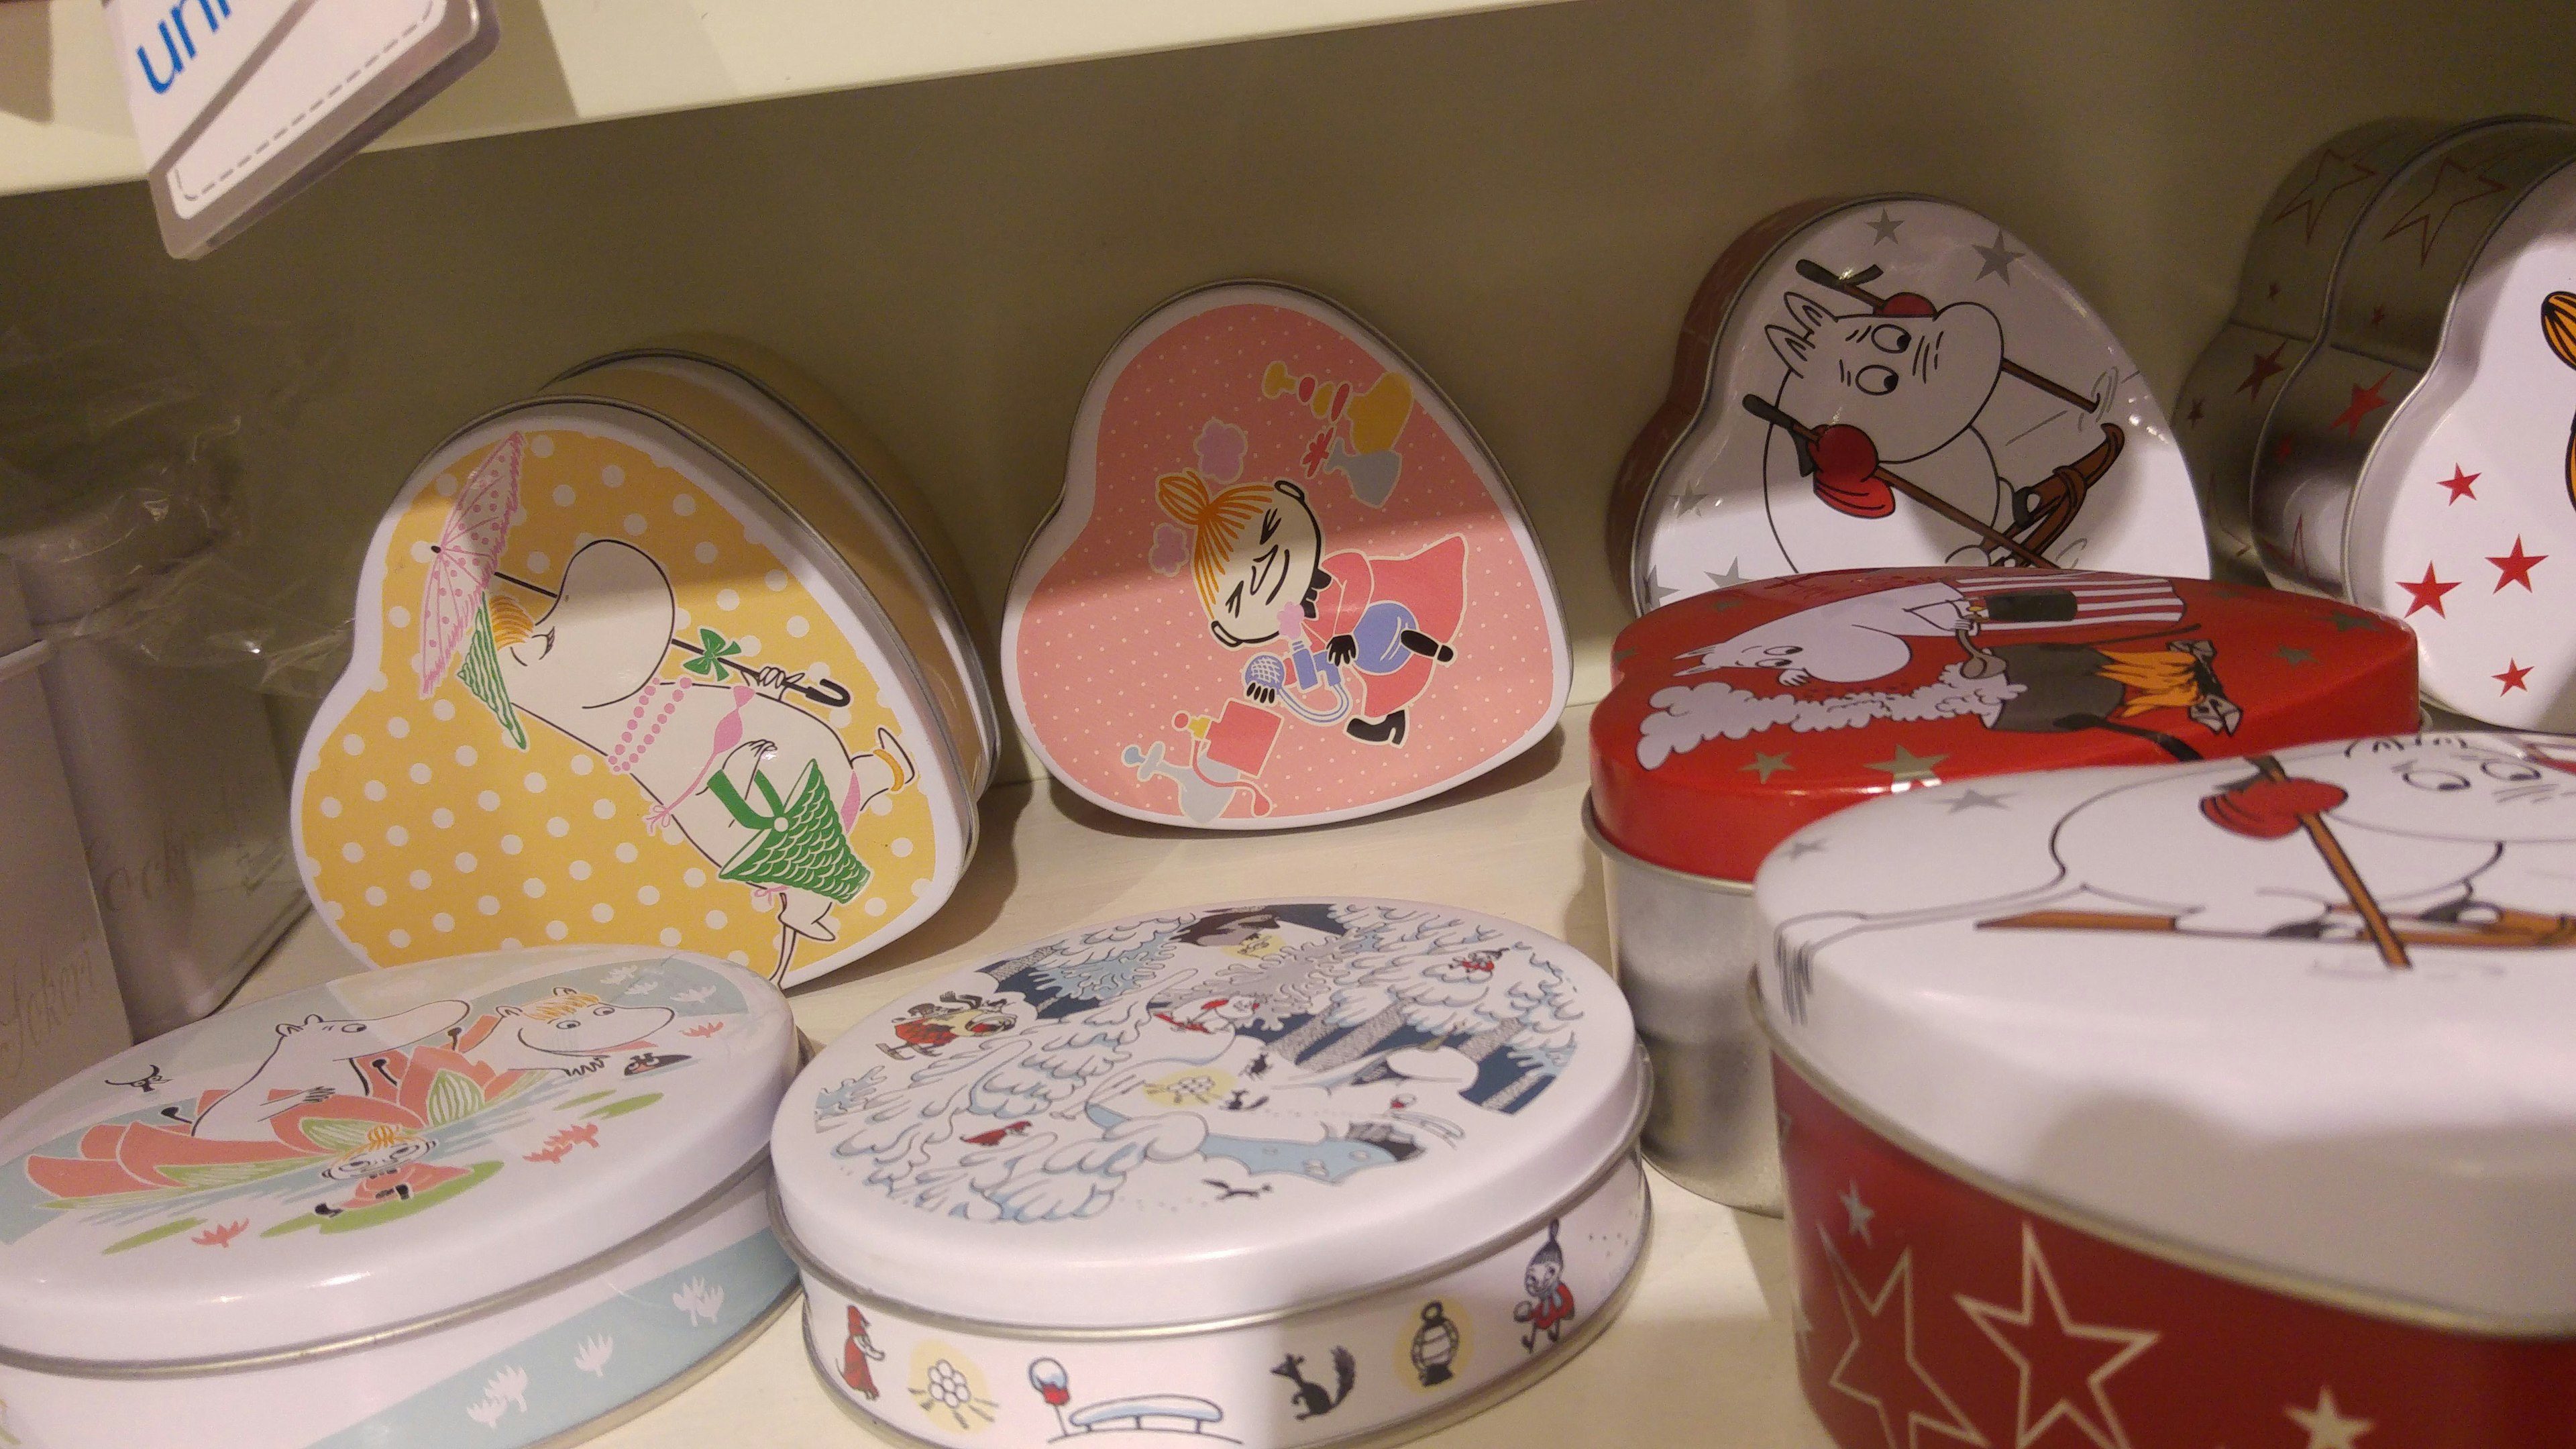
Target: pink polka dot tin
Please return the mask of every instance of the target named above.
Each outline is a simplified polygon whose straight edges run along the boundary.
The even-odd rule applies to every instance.
[[[1224,283],[1188,293],[1160,307],[1123,337],[1096,374],[1077,416],[1064,494],[1016,570],[1002,627],[1002,680],[1021,730],[1055,777],[1096,805],[1135,818],[1228,831],[1306,825],[1372,814],[1441,792],[1513,758],[1553,728],[1569,690],[1569,653],[1547,566],[1508,482],[1472,430],[1420,370],[1366,324],[1317,296],[1271,283]]]

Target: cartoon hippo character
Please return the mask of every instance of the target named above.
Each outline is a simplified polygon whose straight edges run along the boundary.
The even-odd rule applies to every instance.
[[[2004,333],[1996,314],[1976,302],[1937,307],[1916,293],[1894,293],[1867,310],[1839,314],[1800,292],[1782,295],[1791,326],[1767,325],[1764,333],[1786,370],[1775,399],[1776,412],[1818,431],[1811,441],[1775,427],[1765,447],[1765,501],[1772,529],[1793,569],[1913,565],[1936,560],[2001,563],[2009,559],[1995,541],[1910,499],[1902,501],[1878,471],[1883,466],[1992,531],[2013,534],[2035,554],[2055,540],[2121,450],[2120,430],[2106,425],[2100,447],[2030,488],[2014,491],[2000,475],[1991,446],[1975,424],[2006,372]],[[1886,521],[1903,509],[1900,526]]]
[[[300,1022],[278,1023],[276,1045],[251,1078],[203,1106],[190,1127],[190,1136],[201,1140],[270,1143],[276,1140],[269,1119],[294,1106],[322,1101],[345,1090],[365,1095],[368,1083],[356,1063],[371,1054],[399,1049],[448,1032],[471,1012],[462,1001],[435,1001],[383,1019],[327,1020],[315,1012]]]
[[[437,1144],[433,1139],[380,1131],[370,1135],[367,1145],[320,1170],[326,1180],[356,1184],[349,1196],[339,1202],[316,1204],[314,1214],[328,1219],[348,1212],[381,1206],[389,1202],[413,1200],[440,1185],[469,1175],[468,1169],[436,1166],[424,1160]]]
[[[2320,820],[2400,942],[2428,945],[2523,948],[2576,946],[2576,919],[2559,912],[2576,846],[2576,769],[2505,736],[2427,735],[2359,740],[2336,752],[2299,756],[2268,771],[2261,762],[2237,760],[2159,771],[2081,801],[2065,812],[2050,838],[2056,876],[2016,892],[1875,916],[1834,910],[1789,918],[1778,927],[1778,954],[1790,999],[1800,998],[1813,954],[1847,935],[1967,918],[1987,927],[2174,931],[2185,934],[2356,943],[2368,940],[2356,901],[2300,817]],[[2141,849],[2141,840],[2175,840],[2173,848]]]
[[[1863,683],[1895,674],[1913,662],[1912,638],[1966,637],[1979,625],[1982,611],[1950,583],[1934,582],[1887,589],[1816,605],[1757,626],[1695,652],[1700,662],[1687,674],[1739,667],[1777,670],[1782,684],[1794,687],[1815,680],[1844,684]]]
[[[579,1076],[602,1068],[609,1052],[648,1049],[652,1035],[671,1024],[677,1014],[667,1007],[624,1007],[568,986],[534,1002],[505,1006],[479,1019],[457,1038],[456,1051],[498,1071],[553,1070]]]
[[[719,876],[751,886],[761,909],[776,898],[782,935],[776,973],[783,975],[800,939],[828,942],[838,938],[829,913],[856,898],[872,873],[851,849],[847,833],[863,810],[916,778],[911,759],[888,730],[879,729],[877,748],[852,756],[830,724],[786,701],[801,676],[764,666],[751,679],[704,683],[661,678],[678,613],[669,578],[648,554],[617,540],[597,540],[582,547],[566,566],[558,598],[536,619],[506,594],[489,598],[499,672],[512,705],[601,755],[612,773],[629,775],[656,804],[644,819],[649,830],[673,823],[719,870]]]

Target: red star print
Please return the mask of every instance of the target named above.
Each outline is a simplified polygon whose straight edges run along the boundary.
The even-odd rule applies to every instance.
[[[2396,581],[2396,586],[2408,592],[2413,601],[2406,613],[2407,618],[2424,608],[2431,608],[2439,617],[2448,617],[2442,601],[2444,595],[2459,586],[2456,582],[2445,582],[2438,580],[2432,564],[2428,564],[2424,577],[2420,582]]]
[[[2519,665],[2516,661],[2509,659],[2506,671],[2490,677],[2501,682],[2500,697],[2517,689],[2527,690],[2526,678],[2532,667]]]
[[[2427,264],[2434,243],[2458,208],[2505,190],[2506,183],[2473,172],[2454,157],[2445,156],[2438,164],[2426,188],[2383,236],[2383,241],[2392,241],[2409,228],[2419,230],[2419,268]]]
[[[2369,318],[2369,325],[2376,327],[2384,323],[2386,310],[2383,304],[2373,308]]]
[[[2192,401],[2187,421],[2194,423],[2201,421],[2205,415],[2201,399],[2196,398]]]
[[[2517,535],[2510,553],[2506,556],[2489,556],[2488,561],[2499,569],[2500,576],[2494,591],[2499,593],[2509,583],[2519,583],[2529,592],[2533,590],[2530,578],[2533,568],[2549,556],[2543,555],[2532,555],[2525,553],[2522,539]]]
[[[2450,502],[2454,504],[2464,498],[2476,499],[2471,487],[2481,474],[2467,474],[2457,463],[2451,478],[2436,480],[2437,485],[2449,489],[2451,494]]]
[[[2276,281],[2267,284],[2267,300],[2277,299],[2281,290],[2280,284]]]
[[[2329,424],[2329,428],[2343,428],[2356,438],[2362,421],[2371,413],[2388,405],[2388,401],[2379,390],[2394,373],[2390,371],[2366,387],[2354,384],[2351,389],[2351,398],[2345,410]]]
[[[2269,354],[2251,354],[2248,377],[2234,390],[2247,393],[2259,400],[2261,389],[2270,377],[2285,370],[2285,366],[2279,360],[2288,343],[2284,340],[2276,345]]]

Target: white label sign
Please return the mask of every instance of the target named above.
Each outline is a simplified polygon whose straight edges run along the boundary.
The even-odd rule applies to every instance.
[[[198,255],[389,126],[490,51],[498,34],[487,0],[105,0],[138,139],[149,161],[166,243],[174,255]]]

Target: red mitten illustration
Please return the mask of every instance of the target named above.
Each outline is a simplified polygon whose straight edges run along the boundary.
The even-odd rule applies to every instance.
[[[1862,429],[1846,424],[1833,424],[1821,429],[1810,449],[1816,468],[1814,487],[1819,499],[1840,512],[1862,518],[1881,518],[1894,512],[1894,496],[1887,483],[1875,476],[1878,460],[1874,443]]]
[[[2323,781],[2295,777],[2284,779],[2261,778],[2206,796],[2199,809],[2214,825],[2251,838],[2277,840],[2299,831],[2301,814],[2322,814],[2344,803],[2348,793],[2340,787]]]

